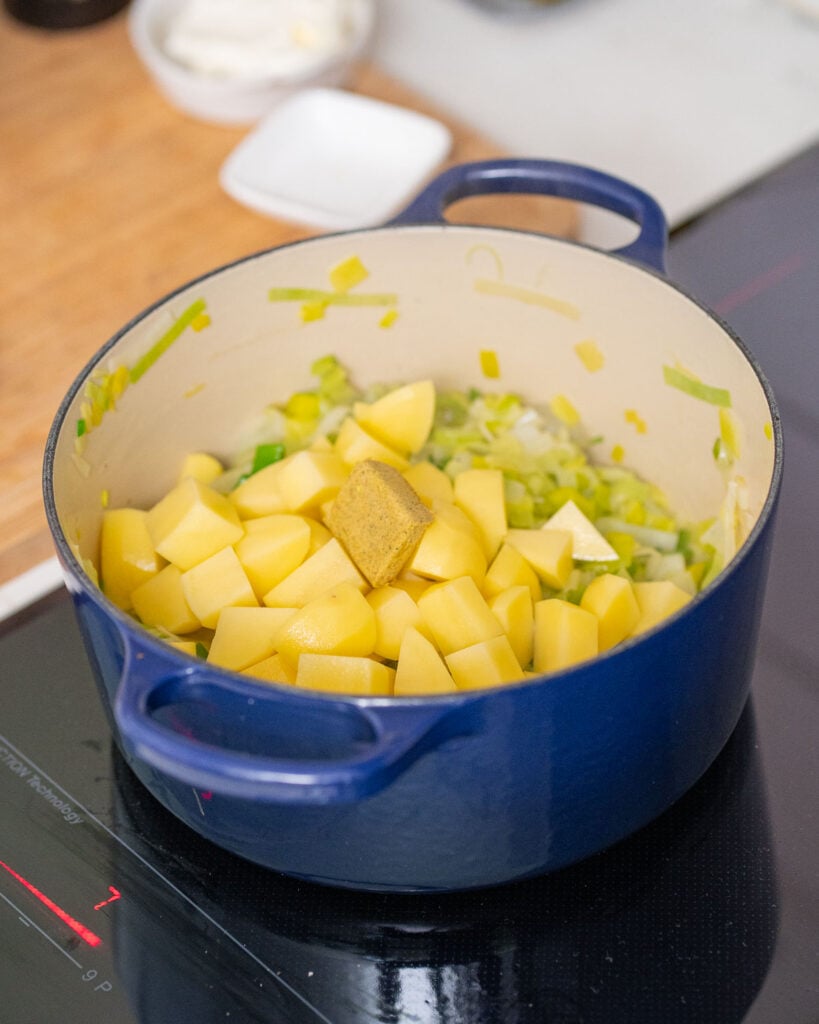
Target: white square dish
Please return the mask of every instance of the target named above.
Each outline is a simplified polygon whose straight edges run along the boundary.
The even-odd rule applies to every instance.
[[[220,170],[220,186],[237,201],[264,214],[320,228],[341,230],[372,226],[385,222],[413,195],[451,150],[451,134],[443,124],[417,112],[341,90],[310,88],[280,103],[231,153]]]

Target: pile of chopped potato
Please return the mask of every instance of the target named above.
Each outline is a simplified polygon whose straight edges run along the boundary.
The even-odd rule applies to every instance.
[[[261,680],[341,693],[398,696],[437,694],[499,685],[573,666],[647,630],[690,601],[693,588],[668,578],[641,579],[614,544],[621,533],[603,534],[570,496],[544,522],[528,526],[510,525],[510,486],[502,468],[450,457],[446,471],[425,455],[442,400],[429,380],[390,388],[369,402],[346,397],[337,430],[309,437],[305,447],[279,443],[260,445],[247,474],[225,493],[226,468],[212,455],[196,452],[185,458],[176,486],[150,509],[117,508],[104,511],[100,556],[100,583],[109,599],[180,650]],[[583,586],[571,589],[581,570]]]

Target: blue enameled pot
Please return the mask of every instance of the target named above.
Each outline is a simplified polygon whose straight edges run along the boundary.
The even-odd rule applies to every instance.
[[[753,357],[728,328],[664,277],[665,221],[648,195],[600,172],[552,162],[512,160],[466,165],[444,172],[398,219],[381,228],[311,239],[255,255],[214,271],[156,303],[116,334],[81,373],[58,411],[47,445],[43,481],[48,518],[114,737],[131,768],[157,799],[197,832],[230,851],[281,872],[339,886],[404,891],[467,889],[528,877],[578,860],[630,834],[664,811],[703,774],[733,731],[748,694],[782,467],[782,432],[772,393]],[[605,455],[618,445],[627,465],[660,486],[682,518],[696,521],[717,515],[736,536],[737,552],[725,569],[689,604],[660,627],[574,669],[491,690],[417,699],[340,697],[255,681],[181,654],[155,639],[104,597],[83,567],[96,558],[104,491],[110,506],[149,507],[173,485],[183,454],[202,449],[224,457],[239,449],[254,411],[309,385],[309,365],[319,356],[334,352],[358,384],[432,377],[441,387],[485,387],[478,352],[493,348],[503,371],[497,386],[543,405],[559,394],[569,398]],[[466,196],[491,192],[551,194],[605,207],[637,223],[637,241],[613,254],[532,232],[448,224],[445,207]],[[293,303],[269,301],[270,287],[326,290],[328,269],[356,254],[369,272],[367,292],[397,294],[399,317],[388,328],[377,306],[330,304],[321,319],[302,318]],[[118,372],[132,381],[113,407],[88,424],[95,384]],[[727,471],[711,454],[727,415],[739,450]],[[577,356],[574,345],[590,338],[604,356],[603,368],[592,374]],[[682,374],[711,388],[697,395],[668,383]]]

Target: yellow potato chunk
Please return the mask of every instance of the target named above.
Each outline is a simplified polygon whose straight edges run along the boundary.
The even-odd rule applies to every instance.
[[[599,651],[603,652],[613,647],[632,633],[640,618],[640,609],[630,580],[609,573],[596,577],[587,587],[580,602],[580,607],[594,614],[598,620]]]
[[[293,512],[306,512],[313,509],[317,509],[325,502],[336,495],[348,477],[348,470],[339,456],[334,452],[303,450],[280,462],[281,469],[276,479],[276,483],[287,508]]]
[[[184,572],[236,541],[242,536],[243,532],[236,510],[228,498],[192,477],[187,477],[149,510],[146,521],[149,534],[157,552]]]
[[[429,505],[438,502],[454,503],[454,491],[452,481],[443,471],[428,461],[421,461],[404,470],[403,476],[423,501]]]
[[[196,641],[190,640],[174,640],[168,642],[171,647],[180,652],[193,657],[197,657],[197,645]]]
[[[467,575],[473,578],[477,583],[481,583],[486,572],[487,560],[475,526],[457,506],[446,503],[436,503],[434,507],[434,519],[425,532],[408,566],[409,570],[418,575],[440,581],[458,578]]]
[[[311,601],[288,618],[277,630],[275,636],[275,649],[285,661],[294,666],[299,662],[299,658],[304,652],[364,657],[372,653],[376,642],[377,632],[375,613],[359,590],[352,583],[342,583]]]
[[[106,510],[103,514],[100,544],[100,569],[102,585],[106,596],[121,609],[127,611],[132,607],[131,591],[158,573],[166,563],[156,553],[147,528],[147,512],[138,509],[122,508]]]
[[[457,688],[453,679],[442,658],[432,643],[418,630],[410,625],[405,632],[401,643],[394,682],[394,695],[399,696],[418,696],[456,692]]]
[[[417,576],[410,572],[404,571],[391,584],[392,587],[405,591],[416,603],[421,594],[425,592],[434,583],[429,579]]]
[[[241,674],[251,676],[265,682],[287,684],[295,684],[296,674],[278,654],[274,654],[242,670]]]
[[[275,514],[246,521],[244,528],[246,534],[235,543],[235,550],[256,594],[260,599],[304,561],[310,548],[312,536],[311,528],[304,517],[291,514]]]
[[[240,671],[271,656],[275,652],[274,637],[277,631],[287,619],[295,613],[296,609],[236,606],[224,608],[219,616],[207,659],[211,663],[229,670]]]
[[[189,454],[184,458],[177,481],[181,483],[185,478],[190,476],[204,484],[209,484],[224,472],[224,468],[217,458],[205,452],[194,452]]]
[[[173,634],[184,634],[194,632],[202,624],[189,606],[182,587],[182,574],[178,567],[169,565],[131,592],[133,607],[140,620],[147,626],[163,628]]]
[[[514,586],[525,585],[530,590],[533,601],[540,600],[542,596],[540,580],[534,570],[519,551],[505,542],[489,567],[482,583],[482,591],[487,598],[491,598]]]
[[[454,481],[455,504],[466,513],[477,526],[487,559],[492,560],[498,551],[507,531],[506,506],[505,501],[503,475],[500,470],[479,468],[465,470],[457,475]]]
[[[419,608],[409,593],[399,588],[385,586],[371,591],[366,598],[375,615],[377,632],[374,653],[380,657],[394,661],[398,659],[403,637],[408,627],[413,627],[423,633],[427,632]]]
[[[545,529],[524,529],[514,528],[507,531],[506,542],[517,550],[533,568],[537,575],[546,585],[555,589],[562,589],[566,584],[573,568],[572,549],[572,535],[569,531]]]
[[[410,454],[417,452],[425,443],[432,427],[435,409],[435,388],[432,380],[423,380],[397,388],[371,404],[357,402],[353,408],[354,416],[360,425],[372,435],[399,452]]]
[[[691,595],[670,581],[651,581],[632,584],[640,612],[640,616],[630,635],[639,635],[649,630],[680,609],[691,600]]]
[[[266,466],[238,485],[229,495],[229,499],[243,520],[289,511],[278,482],[282,469],[292,456]]]
[[[395,579],[418,544],[433,517],[431,513],[396,469],[374,460],[368,460],[354,466],[347,481],[337,496],[330,511],[328,522],[330,529],[342,543],[361,572],[374,587],[385,586]]]
[[[226,547],[183,574],[181,580],[184,595],[193,612],[205,627],[216,628],[222,608],[235,606],[256,607],[258,602],[249,580],[233,548]]]
[[[446,656],[446,663],[459,690],[478,689],[518,681],[524,678],[524,673],[507,637],[503,635],[475,644]]]
[[[391,696],[395,672],[390,667],[366,657],[306,653],[300,657],[296,679],[297,685],[312,689],[346,694],[376,696]]]
[[[436,584],[430,587],[418,598],[418,605],[425,623],[436,645],[445,656],[455,651],[503,634],[503,628],[490,609],[471,576],[464,576],[457,579]]]
[[[605,538],[572,500],[567,500],[543,526],[547,529],[559,529],[569,531],[572,535],[572,552],[574,560],[589,561],[616,561],[619,555]]]
[[[308,550],[308,557],[313,554],[321,547],[332,539],[332,533],[323,523],[309,516],[303,517],[309,528],[310,532],[310,542]]]
[[[343,582],[353,583],[361,592],[369,589],[366,581],[336,538],[332,538],[309,557],[283,580],[264,596],[263,603],[271,607],[302,607],[310,601]]]
[[[409,465],[406,458],[368,433],[354,418],[348,417],[342,424],[335,443],[335,450],[347,466],[351,467],[366,460],[377,460],[403,472]]]
[[[490,599],[489,604],[490,609],[500,623],[521,666],[527,666],[532,662],[533,650],[534,609],[531,591],[527,585],[513,586]]]
[[[596,656],[598,652],[598,619],[590,612],[562,599],[553,598],[537,602],[534,607],[535,624],[534,629],[534,669],[538,672],[545,673],[557,671]]]

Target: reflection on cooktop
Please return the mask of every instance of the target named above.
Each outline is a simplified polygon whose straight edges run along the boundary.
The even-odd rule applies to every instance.
[[[169,815],[143,788],[117,755],[115,759],[117,832],[147,851],[164,875],[292,985],[332,1021],[526,1022],[701,1021],[740,1022],[762,984],[774,944],[777,924],[774,873],[763,785],[756,748],[753,710],[749,707],[719,760],[695,789],[658,821],[610,851],[549,877],[476,893],[421,897],[347,893],[276,876],[210,845]],[[134,980],[133,1000],[140,1020],[161,1020],[161,1010],[185,983],[168,951],[166,928],[144,905],[132,906],[122,921],[122,976]],[[196,1021],[216,1019],[197,1003],[195,988],[180,1001],[196,1008]],[[306,1006],[302,1015],[287,1020],[314,1020]]]

